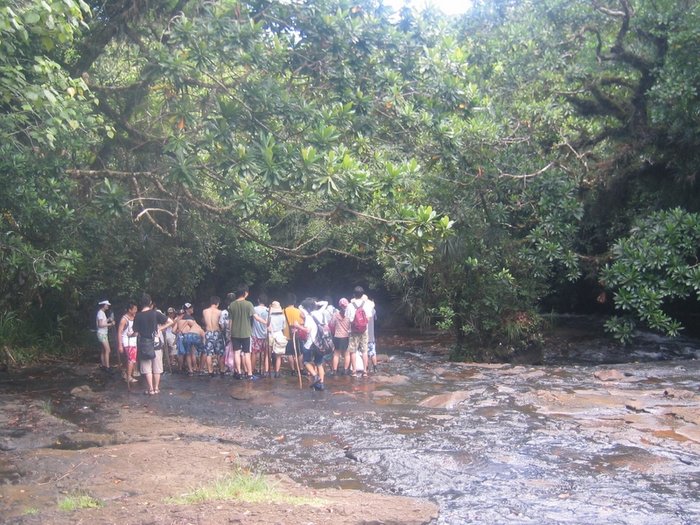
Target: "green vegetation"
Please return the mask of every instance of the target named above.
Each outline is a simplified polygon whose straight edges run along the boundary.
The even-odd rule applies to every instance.
[[[290,505],[302,505],[321,506],[325,502],[317,498],[300,497],[287,495],[277,491],[275,486],[267,482],[261,475],[248,473],[240,471],[227,475],[212,483],[198,488],[192,492],[181,496],[167,499],[167,503],[178,504],[189,504],[204,503],[212,501],[231,500],[236,500],[254,503],[282,503]]]
[[[90,509],[99,508],[103,506],[102,502],[82,492],[76,492],[76,493],[68,495],[61,500],[58,504],[60,510],[68,512],[81,509]]]
[[[700,210],[700,93],[700,6],[693,0],[609,0],[598,2],[555,0],[482,0],[461,17],[447,18],[434,11],[390,13],[378,0],[318,0],[310,3],[275,0],[153,1],[0,0],[0,345],[16,354],[19,346],[57,351],[79,344],[99,300],[107,296],[117,306],[147,290],[162,304],[203,298],[244,281],[271,291],[346,292],[355,284],[388,291],[417,325],[450,328],[457,339],[455,354],[502,358],[541,341],[541,309],[596,309],[595,296],[606,289],[615,302],[609,327],[622,341],[639,325],[673,335],[682,328],[669,309],[681,298],[689,308],[698,309],[696,228],[666,231],[671,223],[691,220]],[[660,242],[669,258],[646,266],[649,242]],[[663,229],[654,238],[638,233],[642,229]]]

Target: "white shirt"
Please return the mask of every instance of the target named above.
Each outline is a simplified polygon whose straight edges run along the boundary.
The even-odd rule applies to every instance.
[[[368,299],[366,295],[363,295],[363,297],[359,299],[353,298],[349,303],[346,309],[345,315],[349,320],[351,324],[354,319],[357,308],[361,306],[365,312],[366,316],[368,320],[374,315],[375,307],[374,303]]]
[[[316,322],[312,317],[312,314],[308,313],[304,309],[300,307],[300,309],[304,315],[304,328],[308,331],[309,335],[306,340],[303,344],[304,348],[308,350],[310,349],[316,337],[318,329]]]
[[[108,333],[107,318],[106,314],[104,310],[100,308],[97,313],[96,320],[97,329],[97,333],[103,335],[107,335]]]

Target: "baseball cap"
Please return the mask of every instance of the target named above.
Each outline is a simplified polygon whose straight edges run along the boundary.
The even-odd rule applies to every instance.
[[[192,304],[187,302],[185,304],[184,302],[183,309],[186,310],[188,310],[186,309],[192,308]]]
[[[106,305],[111,306],[111,304],[108,300],[104,300],[97,303],[100,305]]]

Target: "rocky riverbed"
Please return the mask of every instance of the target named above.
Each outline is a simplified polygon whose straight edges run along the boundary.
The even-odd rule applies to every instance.
[[[0,502],[4,522],[15,523],[417,523],[553,523],[688,524],[700,522],[700,360],[675,357],[659,361],[606,364],[552,364],[534,365],[449,363],[438,353],[425,351],[431,342],[412,344],[388,338],[381,343],[390,351],[371,378],[330,377],[325,393],[299,388],[295,376],[246,382],[222,378],[165,376],[160,396],[145,396],[90,366],[21,371],[0,376]],[[260,501],[211,499],[200,503],[176,501],[233,473],[258,473],[273,488],[274,498]],[[99,507],[62,511],[58,504],[73,494],[88,495]]]

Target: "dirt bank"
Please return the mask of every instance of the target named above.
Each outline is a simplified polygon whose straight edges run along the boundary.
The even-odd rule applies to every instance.
[[[25,377],[26,388],[21,388],[21,380],[13,383],[15,392],[0,393],[0,428],[4,429],[0,438],[0,503],[4,523],[121,523],[196,523],[289,524],[334,523],[340,524],[383,523],[419,524],[429,522],[437,516],[437,506],[428,501],[395,496],[336,489],[312,489],[279,475],[263,477],[272,490],[273,496],[261,502],[215,500],[194,504],[175,503],[171,500],[233,474],[247,476],[250,459],[261,453],[249,444],[261,442],[251,427],[207,426],[180,415],[157,414],[157,401],[148,396],[132,395],[128,404],[110,399],[110,389],[101,391],[93,366],[70,371],[73,382],[83,376],[83,384],[72,388],[70,398],[62,399],[57,391],[51,402],[37,399],[36,393],[45,382],[39,378]],[[66,403],[86,413],[91,424],[89,430],[56,415]],[[101,506],[68,511],[59,509],[59,505],[75,495],[87,495]]]

